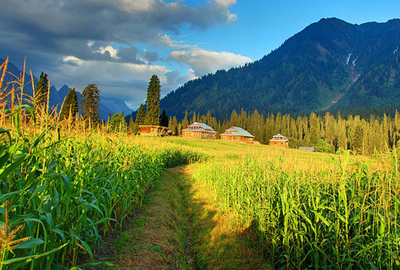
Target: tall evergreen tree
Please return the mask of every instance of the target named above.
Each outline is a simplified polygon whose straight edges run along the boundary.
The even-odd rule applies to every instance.
[[[76,93],[75,88],[71,88],[69,91],[64,103],[61,113],[61,118],[64,119],[68,118],[71,116],[74,122],[75,117],[78,113],[79,112],[78,97]]]
[[[167,127],[168,127],[169,121],[168,117],[165,111],[166,110],[163,110],[161,115],[160,116],[160,126]]]
[[[84,90],[81,96],[82,97],[81,104],[82,114],[87,122],[89,124],[95,126],[99,124],[100,123],[99,118],[99,114],[98,109],[100,98],[100,90],[94,85],[96,84],[89,84]]]
[[[169,129],[172,130],[172,131],[174,135],[178,135],[179,134],[178,127],[178,122],[176,116],[174,116],[173,118],[172,116],[172,121],[169,121]]]
[[[143,125],[145,121],[145,112],[144,105],[142,104],[140,104],[138,111],[136,116],[135,123],[134,133],[137,134],[139,131],[140,130],[139,125]]]
[[[310,126],[310,142],[311,146],[316,146],[318,143],[320,139],[320,131],[319,122],[320,122],[318,118],[314,112],[312,112],[310,116],[309,124]]]
[[[189,124],[188,117],[188,112],[186,109],[185,114],[185,116],[183,120],[182,121],[182,129],[183,129],[187,128]]]
[[[145,124],[148,125],[159,125],[160,105],[160,97],[161,89],[160,82],[157,76],[153,75],[150,80],[147,92],[147,97],[146,101],[147,109],[145,117]]]
[[[38,83],[36,84],[36,88],[34,98],[34,106],[37,107],[42,107],[46,109],[48,96],[49,92],[48,78],[46,77],[49,76],[42,71]]]
[[[131,115],[128,126],[128,133],[132,134],[133,132],[134,134],[135,129],[135,125],[133,120],[133,116]]]
[[[143,125],[145,122],[145,112],[144,105],[142,104],[140,104],[136,117],[135,122],[136,125]]]

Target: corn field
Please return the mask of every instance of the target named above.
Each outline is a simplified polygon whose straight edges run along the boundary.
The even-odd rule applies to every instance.
[[[387,164],[379,170],[375,170],[376,165],[365,162],[353,163],[348,152],[321,164],[313,164],[311,160],[307,162],[291,157],[280,156],[272,158],[248,157],[240,161],[233,162],[228,160],[202,166],[195,174],[196,179],[206,183],[223,209],[237,213],[244,224],[254,225],[259,237],[259,245],[266,259],[271,260],[275,269],[391,269],[400,267],[400,235],[399,212],[400,204],[399,195],[400,189],[398,161],[396,153],[389,153],[380,158],[381,164]]]
[[[101,264],[112,266],[107,262],[94,262],[94,251],[102,242],[103,237],[112,231],[122,229],[126,217],[141,204],[147,190],[151,188],[162,169],[207,159],[195,172],[194,179],[205,184],[221,208],[238,216],[242,224],[246,224],[257,232],[258,238],[254,244],[262,251],[265,260],[270,262],[277,269],[400,269],[400,238],[399,211],[400,176],[398,155],[395,148],[371,159],[356,159],[346,151],[321,160],[302,154],[277,153],[263,146],[232,146],[223,142],[142,138],[130,135],[106,132],[107,126],[100,125],[95,131],[88,128],[79,116],[61,120],[56,109],[34,108],[35,99],[24,94],[25,77],[17,78],[10,91],[6,91],[2,84],[7,62],[0,67],[0,180],[0,269],[74,269]],[[82,257],[88,257],[90,262],[83,262]]]
[[[21,88],[16,90],[12,85],[12,90],[7,92],[0,82],[0,124],[0,233],[0,269],[79,269],[84,266],[101,264],[112,265],[107,262],[93,262],[94,251],[102,242],[103,236],[122,228],[125,218],[136,208],[140,206],[146,192],[154,183],[163,168],[185,164],[202,159],[200,155],[177,146],[169,146],[160,142],[147,142],[132,136],[105,133],[100,126],[98,130],[87,130],[79,118],[73,122],[69,119],[61,121],[56,110],[36,110],[24,100],[32,101],[34,97],[25,97],[23,93],[24,78],[22,76],[14,83]],[[89,257],[89,263],[83,263],[82,257]],[[3,79],[6,67],[4,63],[3,67]]]

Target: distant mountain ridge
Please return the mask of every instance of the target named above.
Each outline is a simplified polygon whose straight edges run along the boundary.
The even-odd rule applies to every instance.
[[[336,18],[328,18],[314,23],[287,40],[277,49],[257,61],[227,71],[221,70],[189,82],[169,94],[161,100],[161,109],[166,110],[167,114],[182,118],[186,110],[190,116],[193,112],[204,114],[209,110],[213,116],[222,117],[229,116],[233,109],[251,111],[257,110],[261,113],[306,113],[316,111],[351,109],[363,107],[372,108],[377,106],[400,105],[400,19],[394,19],[384,23],[369,22],[360,25],[352,24]]]
[[[112,115],[116,113],[124,113],[124,115],[130,115],[132,111],[126,104],[123,100],[115,98],[109,98],[101,96],[101,88],[100,90],[100,96],[101,100],[99,103],[99,111],[100,119],[107,120],[109,115]],[[58,91],[54,85],[50,87],[50,94],[49,98],[50,108],[54,108],[56,105],[59,110],[65,98],[68,94],[70,87],[63,85]],[[7,83],[15,81],[16,78],[11,74],[18,76],[22,73],[14,64],[9,61],[6,75],[3,84],[3,88]],[[29,82],[24,88],[24,92],[29,95],[33,94],[32,87],[30,81],[31,79],[29,74],[25,74],[25,82]],[[81,97],[80,99],[81,94],[77,89],[76,91],[80,103]],[[36,77],[34,77],[34,82],[35,86],[38,81]],[[0,58],[0,65],[6,60]]]

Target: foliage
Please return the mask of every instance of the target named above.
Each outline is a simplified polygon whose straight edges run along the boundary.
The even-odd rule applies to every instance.
[[[140,129],[139,130],[139,125],[143,125],[145,122],[145,112],[144,105],[142,104],[140,104],[137,115],[136,116],[134,131],[134,134],[136,134],[138,133]]]
[[[42,70],[38,83],[36,85],[36,89],[34,97],[34,106],[36,107],[40,107],[46,109],[47,107],[48,98],[49,92],[49,84],[47,76],[49,75],[45,74]]]
[[[354,116],[350,115],[345,118],[339,113],[336,116],[329,113],[321,114],[300,115],[296,117],[289,114],[282,115],[281,113],[264,115],[259,113],[256,109],[253,113],[247,112],[242,109],[239,115],[236,111],[232,111],[230,118],[219,121],[208,113],[205,115],[199,115],[192,119],[203,123],[207,123],[219,134],[223,133],[226,129],[232,126],[242,127],[254,135],[256,140],[264,144],[268,144],[270,139],[277,134],[281,134],[289,138],[289,147],[293,148],[297,148],[301,146],[316,147],[318,151],[333,153],[339,150],[351,150],[353,154],[370,155],[397,147],[400,136],[400,113],[396,110],[393,118],[383,113],[383,118],[372,114],[367,118],[363,119],[358,115]],[[187,113],[185,113],[185,118],[180,122],[176,121],[176,117],[172,117],[173,122],[170,122],[169,129],[177,132],[179,128],[183,128],[189,124],[187,117]]]
[[[136,206],[140,205],[146,190],[154,181],[164,166],[174,166],[200,160],[200,155],[180,148],[148,144],[144,147],[128,138],[105,137],[105,133],[93,133],[89,136],[67,137],[57,139],[56,131],[45,130],[38,136],[34,137],[30,134],[13,137],[8,131],[1,129],[0,135],[8,137],[0,146],[0,177],[2,185],[0,187],[0,222],[20,242],[6,242],[15,249],[2,249],[0,266],[27,267],[45,269],[60,269],[61,265],[70,266],[77,265],[79,257],[86,253],[93,261],[93,248],[100,243],[103,235],[116,228],[122,228],[124,219]]]
[[[133,116],[131,116],[129,120],[128,127],[128,133],[131,134],[136,134],[134,133],[135,131],[135,124],[133,120]]]
[[[123,113],[115,113],[111,118],[110,122],[108,123],[108,127],[110,131],[125,132],[126,130],[126,125],[125,118]]]
[[[96,84],[89,84],[83,91],[82,95],[81,106],[82,114],[86,121],[88,126],[97,126],[99,123],[99,114],[98,109],[100,98],[100,90],[94,85]]]
[[[64,119],[71,117],[72,117],[73,120],[73,122],[79,111],[78,97],[76,93],[75,88],[71,88],[69,91],[64,103],[63,107],[61,111],[61,118]]]
[[[163,110],[160,116],[160,121],[159,119],[160,125],[161,126],[168,127],[169,125],[169,120],[167,115],[166,114],[165,110]]]
[[[252,155],[234,161],[227,158],[209,162],[196,171],[195,178],[206,185],[220,207],[224,210],[240,216],[241,223],[247,226],[254,224],[259,240],[254,245],[260,246],[265,258],[269,258],[276,269],[314,269],[331,268],[348,269],[352,268],[363,269],[393,269],[399,267],[399,244],[398,237],[400,212],[397,197],[399,185],[397,168],[399,163],[396,153],[387,153],[377,161],[387,167],[377,171],[375,165],[370,162],[353,163],[348,152],[321,163],[315,155],[311,158],[298,157],[293,151],[272,156],[269,151],[266,156]]]
[[[147,97],[146,101],[147,109],[145,116],[144,124],[149,125],[159,125],[160,121],[159,117],[160,113],[160,97],[161,89],[160,82],[157,76],[153,75],[150,80],[147,92]]]

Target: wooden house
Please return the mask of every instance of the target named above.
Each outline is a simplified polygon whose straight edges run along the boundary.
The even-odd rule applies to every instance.
[[[209,126],[205,124],[196,122],[188,126],[188,128],[182,130],[182,136],[185,137],[192,137],[206,139],[216,139],[216,136],[217,132],[215,131]]]
[[[139,125],[140,130],[139,133],[140,135],[145,136],[166,136],[168,133],[168,128],[166,127],[161,126],[157,125]]]
[[[222,140],[231,141],[235,142],[254,143],[255,143],[254,138],[255,140],[255,137],[247,131],[239,127],[232,126],[231,128],[226,129],[224,133],[220,134],[221,141]]]
[[[280,134],[276,134],[278,135],[273,136],[273,138],[269,140],[269,144],[272,146],[274,146],[289,147],[289,143],[288,138]]]

